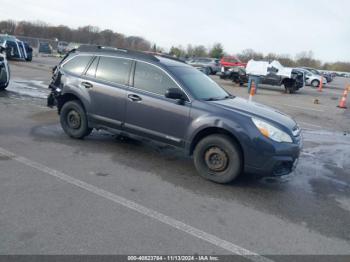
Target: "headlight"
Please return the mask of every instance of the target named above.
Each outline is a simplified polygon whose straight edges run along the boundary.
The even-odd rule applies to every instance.
[[[256,118],[252,118],[252,120],[255,125],[261,133],[263,135],[277,142],[284,142],[291,143],[293,142],[291,136],[289,135],[285,132],[262,120]]]

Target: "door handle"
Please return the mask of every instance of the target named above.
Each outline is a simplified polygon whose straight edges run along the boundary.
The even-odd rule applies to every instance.
[[[91,83],[87,82],[82,82],[81,84],[86,88],[92,88],[93,86]]]
[[[128,97],[128,99],[134,102],[138,102],[142,100],[143,99],[139,96],[134,94],[129,94]]]

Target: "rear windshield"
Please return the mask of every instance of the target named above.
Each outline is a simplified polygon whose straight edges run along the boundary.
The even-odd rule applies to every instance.
[[[84,71],[92,58],[92,56],[88,56],[86,55],[82,56],[78,55],[79,56],[76,56],[67,62],[62,66],[64,70],[70,73],[78,75],[81,75]]]
[[[224,97],[228,95],[228,93],[209,77],[203,73],[196,69],[191,67],[170,67],[171,71],[176,75],[179,80],[183,83],[196,99],[202,100],[206,100],[211,98],[215,98],[219,99]]]

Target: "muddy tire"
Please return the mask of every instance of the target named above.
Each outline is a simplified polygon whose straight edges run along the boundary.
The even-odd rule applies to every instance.
[[[239,147],[229,136],[225,135],[218,134],[216,135],[211,135],[204,138],[199,142],[195,148],[194,153],[194,164],[198,172],[202,177],[217,183],[222,183],[222,184],[231,182],[237,178],[241,174],[242,170],[242,157],[241,152]]]
[[[76,100],[72,100],[74,101],[69,101],[64,104],[61,109],[60,114],[60,122],[63,129],[65,133],[69,136],[73,138],[81,139],[89,135],[92,131],[92,129],[88,127],[88,123],[85,111],[81,103]]]

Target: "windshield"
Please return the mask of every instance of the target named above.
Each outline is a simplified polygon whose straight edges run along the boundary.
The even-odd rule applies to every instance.
[[[224,99],[231,96],[227,92],[216,83],[209,77],[203,73],[196,69],[189,67],[171,67],[171,69],[177,77],[181,80],[196,99],[203,100],[217,100]]]

